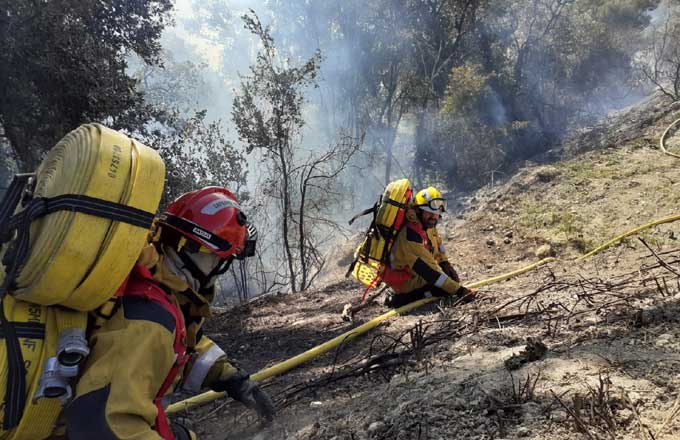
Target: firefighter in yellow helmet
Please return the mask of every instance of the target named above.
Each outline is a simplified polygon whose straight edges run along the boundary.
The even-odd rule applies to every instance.
[[[429,187],[418,192],[406,213],[406,222],[398,234],[390,254],[390,263],[382,280],[394,290],[394,294],[388,295],[386,305],[396,308],[417,300],[430,296],[441,296],[456,295],[468,301],[474,299],[474,292],[462,286],[458,275],[448,260],[444,246],[436,228],[438,221],[447,208],[447,201],[435,187]]]
[[[161,216],[150,244],[144,251],[109,311],[101,314],[90,339],[91,352],[76,388],[76,397],[64,411],[67,435],[70,440],[92,439],[185,440],[196,438],[194,434],[183,426],[169,422],[164,413],[162,398],[178,385],[193,393],[207,388],[224,392],[269,420],[274,416],[274,406],[270,398],[241,370],[231,364],[222,350],[202,333],[202,324],[210,314],[210,304],[214,295],[216,277],[227,269],[234,258],[244,258],[253,254],[256,232],[248,223],[234,195],[223,187],[207,187],[184,195],[171,204]]]

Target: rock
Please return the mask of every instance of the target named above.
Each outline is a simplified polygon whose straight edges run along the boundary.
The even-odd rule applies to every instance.
[[[505,237],[503,241],[505,244],[509,244],[513,241],[509,238],[507,237],[506,238]]]
[[[670,344],[672,339],[673,339],[673,335],[669,334],[670,333],[666,333],[661,335],[656,339],[655,344],[656,346],[661,347],[666,346]]]
[[[353,321],[354,313],[353,308],[351,303],[348,303],[344,305],[344,307],[341,316],[344,321],[352,322]]]
[[[527,344],[523,350],[518,354],[514,353],[511,357],[505,360],[504,364],[507,369],[512,371],[520,368],[527,363],[542,359],[548,351],[548,349],[546,345],[538,339],[529,337],[527,340]]]
[[[548,182],[552,180],[556,177],[560,175],[560,170],[555,167],[551,166],[548,166],[541,168],[536,172],[536,176],[540,182]]]
[[[520,437],[525,437],[529,436],[531,432],[530,431],[528,428],[521,426],[517,429],[517,436]]]
[[[320,425],[318,422],[314,422],[314,423],[303,428],[299,433],[298,438],[306,440],[312,440],[316,438]],[[263,440],[267,437],[256,438],[259,440]]]
[[[628,392],[628,397],[632,403],[637,404],[639,404],[642,400],[640,393],[639,393],[635,391],[632,391]]]
[[[461,398],[453,398],[450,403],[450,407],[454,409],[459,410],[466,409],[467,405],[465,400]]]
[[[375,421],[370,424],[367,430],[367,431],[370,436],[376,435],[386,430],[387,426],[383,421]]]
[[[536,419],[542,416],[542,409],[540,405],[534,402],[528,402],[522,405],[522,409],[524,416],[528,419]]]
[[[559,411],[551,413],[551,420],[557,423],[561,423],[567,421],[569,417],[568,416],[566,412]]]
[[[550,244],[546,244],[541,246],[535,251],[535,253],[536,257],[541,259],[554,256],[555,254],[554,250]]]
[[[496,244],[495,240],[491,238],[488,238],[486,241],[487,246],[495,246]]]
[[[313,401],[310,403],[310,407],[319,407],[323,405],[324,404],[320,401]]]
[[[513,238],[514,233],[512,232],[514,231],[508,231],[503,235],[507,238]]]

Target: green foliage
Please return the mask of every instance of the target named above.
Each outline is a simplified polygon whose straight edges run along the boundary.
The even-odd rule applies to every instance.
[[[646,47],[641,51],[637,60],[637,68],[643,78],[653,85],[673,102],[680,100],[680,6],[673,1],[665,0],[662,8],[663,15],[652,27],[648,33]]]
[[[442,112],[444,113],[460,115],[475,109],[482,99],[489,94],[488,82],[493,73],[489,74],[481,74],[482,68],[479,64],[469,65],[467,64],[462,66],[453,68],[450,73],[449,82],[443,101]]]
[[[3,47],[0,53],[0,123],[16,157],[24,169],[33,169],[39,161],[43,152],[50,148],[62,136],[83,122],[100,121],[114,128],[141,131],[151,116],[151,109],[144,103],[142,94],[136,91],[135,81],[125,73],[127,53],[135,53],[148,64],[157,64],[160,47],[158,40],[163,29],[169,20],[168,14],[172,6],[171,0],[59,0],[39,2],[24,0],[3,0],[0,9],[0,37]]]
[[[163,128],[155,131],[144,140],[158,150],[166,165],[166,183],[161,206],[165,206],[182,194],[206,186],[224,186],[237,194],[242,203],[249,198],[245,188],[247,172],[245,158],[227,139],[220,121],[210,122],[206,121],[206,112],[202,110],[195,113],[192,117],[185,119],[176,112],[168,114]]]
[[[244,15],[243,19],[248,30],[260,38],[263,50],[258,53],[255,64],[251,68],[251,75],[243,77],[239,95],[234,100],[232,116],[241,140],[246,144],[248,153],[260,148],[269,157],[280,157],[281,153],[289,153],[292,145],[293,138],[298,135],[304,123],[302,116],[302,107],[304,96],[301,91],[314,83],[321,59],[320,51],[300,66],[288,66],[277,58],[277,51],[268,29],[264,28],[256,16]]]
[[[617,103],[616,97],[626,96],[634,81],[632,59],[640,47],[641,35],[650,20],[646,13],[658,4],[660,0],[623,0],[612,2],[601,0],[516,0],[511,2],[491,1],[481,4],[472,22],[475,32],[463,33],[463,48],[455,64],[449,71],[448,81],[435,117],[445,121],[422,125],[415,166],[424,173],[435,178],[442,173],[437,164],[447,163],[444,173],[451,184],[463,188],[478,186],[489,181],[489,173],[506,170],[512,163],[541,153],[560,141],[571,128],[590,123]],[[472,180],[460,172],[474,168],[478,173],[470,172]],[[445,138],[445,146],[438,143]],[[453,158],[456,164],[449,165]]]

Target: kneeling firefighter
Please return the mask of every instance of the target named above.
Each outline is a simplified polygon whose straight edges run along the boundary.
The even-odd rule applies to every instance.
[[[454,295],[467,301],[474,299],[475,292],[462,286],[458,275],[449,261],[443,244],[436,228],[439,219],[446,210],[447,201],[435,187],[429,187],[418,192],[406,212],[406,221],[397,236],[391,250],[389,263],[383,276],[383,281],[394,290],[394,294],[387,295],[386,305],[396,308],[429,296],[440,297]]]
[[[232,193],[222,187],[209,187],[185,194],[169,205],[152,231],[150,244],[145,248],[130,275],[118,292],[116,301],[110,303],[108,313],[101,312],[89,339],[91,352],[76,386],[75,398],[64,411],[68,438],[72,440],[89,439],[190,439],[196,436],[183,426],[168,423],[160,400],[178,384],[190,392],[206,388],[226,393],[269,420],[274,416],[274,406],[270,398],[242,371],[231,364],[223,351],[203,334],[201,328],[205,319],[211,315],[209,307],[214,295],[216,277],[226,271],[234,258],[240,259],[253,255],[256,236]]]

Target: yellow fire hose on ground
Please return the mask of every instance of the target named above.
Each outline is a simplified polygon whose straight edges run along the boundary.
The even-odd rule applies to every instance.
[[[680,155],[670,152],[666,149],[665,144],[665,140],[672,127],[673,127],[678,123],[680,122],[680,119],[677,119],[670,124],[663,133],[660,139],[660,148],[663,153],[676,158],[680,158]]]
[[[261,381],[286,372],[331,350],[371,330],[386,320],[440,299],[433,297],[414,302],[376,317],[365,323],[326,342],[289,359],[259,371],[251,375],[251,379],[255,381]],[[592,250],[583,256],[576,259],[577,262],[585,259],[630,236],[657,225],[668,223],[680,220],[680,215],[675,215],[656,220],[620,235]],[[225,396],[225,393],[211,391],[171,404],[166,411],[169,415],[205,404]],[[469,284],[467,288],[476,288],[499,282],[530,271],[555,260],[555,258],[546,258],[518,270]],[[660,141],[661,150],[668,155],[679,158],[680,156],[667,151],[665,147],[665,139],[669,131],[680,119],[671,124],[664,132]]]
[[[367,332],[386,320],[440,299],[436,297],[430,297],[411,303],[378,316],[363,324],[324,343],[282,362],[259,371],[251,375],[251,379],[255,381],[261,381],[286,372],[335,348]],[[171,414],[210,402],[224,396],[226,393],[210,391],[173,404],[168,407],[166,413]],[[469,284],[467,288],[476,288],[504,280],[527,272],[555,260],[554,258],[546,258],[523,268],[492,278]]]

